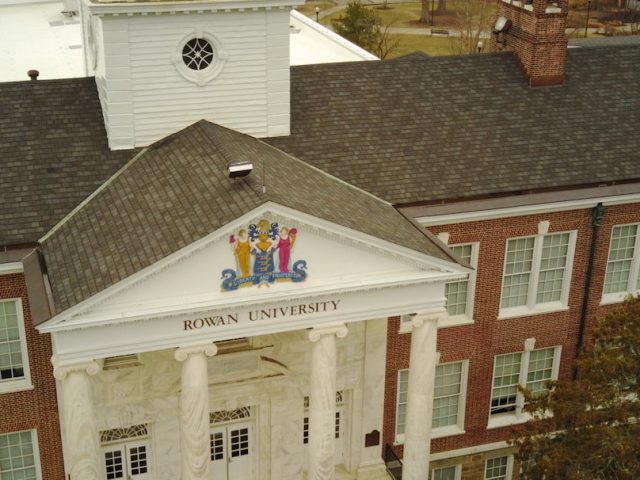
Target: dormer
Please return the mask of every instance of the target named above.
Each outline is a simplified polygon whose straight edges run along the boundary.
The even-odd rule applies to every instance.
[[[133,1],[83,0],[81,6],[87,71],[94,74],[101,102],[110,148],[115,150],[146,146],[201,119],[205,119],[256,137],[270,137],[288,135],[290,130],[289,81],[289,13],[292,6],[303,2],[299,0],[277,0]]]
[[[498,16],[492,37],[493,50],[510,50],[514,52],[530,86],[534,87],[541,86],[561,85],[564,81],[566,54],[568,40],[565,33],[568,10],[568,0],[498,0]]]

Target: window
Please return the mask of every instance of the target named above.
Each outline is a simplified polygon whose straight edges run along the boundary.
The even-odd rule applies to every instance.
[[[461,474],[461,465],[454,465],[451,466],[433,469],[431,476],[432,480],[460,480]]]
[[[31,388],[27,351],[22,313],[22,304],[20,299],[0,300],[0,393],[22,390]]]
[[[473,322],[473,311],[476,271],[470,272],[468,277],[462,280],[449,282],[445,284],[446,306],[448,317],[438,321],[438,327],[449,327],[467,324]],[[478,259],[479,243],[473,243],[454,245],[450,246],[451,251],[474,268],[477,268]],[[414,314],[401,315],[399,333],[409,333],[411,330],[411,321]]]
[[[447,299],[446,308],[449,315],[449,322],[459,323],[464,320],[471,321],[473,314],[473,303],[475,287],[475,271],[470,273],[468,278],[458,281],[448,282],[445,287],[445,295]],[[453,245],[450,248],[454,254],[475,268],[477,267],[478,251],[479,243],[471,243],[467,244]]]
[[[622,225],[614,227],[612,231],[611,239],[603,292],[603,301],[621,301],[629,293],[634,293],[640,289],[640,245],[639,224],[632,225]]]
[[[464,423],[465,393],[468,362],[462,361],[443,364],[436,366],[432,426],[435,436],[444,436],[463,432]],[[396,441],[401,443],[405,432],[409,369],[398,371],[398,390],[396,416]]]
[[[501,414],[514,414],[518,417],[522,416],[524,422],[527,418],[521,415],[524,404],[524,397],[518,390],[518,385],[522,385],[534,394],[542,394],[547,391],[546,381],[557,379],[560,347],[545,348],[495,356],[492,389],[490,415],[493,416]]]
[[[511,479],[512,473],[512,456],[503,456],[501,457],[491,458],[486,461],[484,480],[507,480]]]
[[[336,410],[334,426],[334,438],[340,439],[343,427],[344,417],[345,394],[344,391],[336,391]],[[303,444],[306,445],[309,443],[309,410],[310,400],[309,396],[304,396],[303,437]]]
[[[182,77],[189,81],[201,86],[206,84],[216,77],[223,69],[228,56],[219,40],[210,32],[198,29],[190,32],[183,37],[176,46],[176,50],[172,56],[175,68]]]
[[[29,431],[24,431],[5,434],[0,434],[0,477],[3,480],[37,480],[41,479],[37,449],[37,441],[35,432]]]
[[[566,232],[510,239],[507,241],[502,288],[500,317],[505,317],[530,314],[536,310],[545,311],[561,309],[567,305],[571,271],[576,236],[575,232]]]
[[[182,58],[185,65],[192,70],[201,70],[207,68],[212,62],[214,58],[214,52],[213,47],[210,42],[203,38],[192,38],[184,44],[182,51]]]

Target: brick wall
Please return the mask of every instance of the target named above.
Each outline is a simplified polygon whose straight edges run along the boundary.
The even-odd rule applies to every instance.
[[[561,345],[562,352],[559,376],[562,380],[571,378],[576,356],[576,351],[592,234],[590,209],[464,223],[430,228],[433,233],[449,232],[449,244],[480,242],[474,308],[474,325],[440,329],[438,333],[438,347],[442,363],[469,359],[469,370],[466,401],[465,434],[436,439],[432,443],[432,452],[446,451],[506,440],[510,435],[510,426],[486,430],[489,414],[494,355],[523,351],[525,339],[532,337],[536,339],[535,349]],[[550,220],[549,233],[577,230],[576,248],[568,300],[569,310],[500,320],[497,319],[500,303],[504,258],[507,239],[537,234],[539,221]],[[587,324],[587,332],[592,328],[596,319],[616,305],[600,306],[612,226],[640,221],[640,204],[607,207],[604,222],[598,233]],[[397,381],[397,370],[409,367],[410,334],[398,334],[399,317],[389,318],[384,426],[383,437],[384,443],[392,444],[394,440]],[[396,446],[396,452],[402,454],[402,446]]]
[[[508,32],[492,36],[492,50],[508,49],[514,52],[521,68],[531,86],[557,85],[564,83],[567,42],[567,38],[565,32],[568,7],[566,0],[559,1],[561,12],[555,13],[545,13],[545,8],[550,4],[545,0],[536,0],[533,5],[534,10],[530,11],[518,5],[509,4],[499,0],[497,15],[511,20],[512,25]]]
[[[25,430],[37,430],[42,476],[44,480],[64,480],[64,471],[55,382],[50,361],[52,353],[49,335],[39,334],[32,325],[24,277],[21,273],[20,274],[0,275],[0,299],[15,298],[22,298],[23,311],[31,377],[34,389],[20,392],[0,394],[0,433],[6,433]]]

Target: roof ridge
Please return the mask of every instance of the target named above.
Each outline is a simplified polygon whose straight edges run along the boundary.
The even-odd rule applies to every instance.
[[[331,179],[361,193],[365,194],[386,205],[393,206],[393,204],[370,192],[354,185],[326,172],[326,171],[312,165],[266,142],[258,138],[254,138],[260,143],[283,154],[294,161]]]

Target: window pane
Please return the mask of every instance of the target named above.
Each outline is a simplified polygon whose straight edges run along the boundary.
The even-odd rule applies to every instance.
[[[614,227],[612,231],[612,236],[606,273],[605,277],[604,294],[612,293],[624,292],[629,289],[629,280],[632,261],[634,254],[635,243],[638,227],[637,225],[622,226]]]
[[[526,388],[535,394],[541,394],[547,391],[546,382],[552,378],[552,372],[555,348],[544,349],[531,351],[529,361]]]
[[[434,428],[457,424],[458,420],[458,412],[461,389],[462,371],[462,362],[453,363],[437,366],[436,371],[433,414],[432,427]]]
[[[409,369],[398,371],[398,390],[396,422],[396,435],[404,434],[405,428],[407,395],[408,389],[408,379]]]
[[[447,467],[435,469],[433,471],[433,480],[456,480],[456,465]]]
[[[468,285],[469,281],[467,280],[458,281],[447,283],[445,287],[445,295],[447,299],[446,307],[449,315],[453,316],[466,314],[467,299]],[[471,243],[466,245],[457,245],[451,247],[451,251],[457,255],[463,260],[468,263],[471,263],[472,253],[472,247]]]
[[[0,382],[4,380],[11,380],[24,377],[23,362],[17,312],[16,301],[5,301],[0,303]]]
[[[519,377],[521,360],[522,353],[514,353],[512,354],[500,355],[495,357],[495,361],[491,405],[491,414],[513,411],[515,407]]]
[[[541,260],[536,303],[543,303],[555,301],[559,301],[561,297],[563,281],[565,272],[570,235],[567,233],[560,234],[548,235],[544,237]]]
[[[31,432],[27,432],[0,434],[0,478],[3,480],[36,480],[36,470],[33,452],[32,437]]]
[[[528,237],[526,238],[510,239],[507,243],[506,261],[503,282],[501,307],[504,308],[526,305],[532,262],[535,239],[534,237]]]
[[[505,456],[487,460],[485,474],[485,480],[507,480],[508,457]]]

